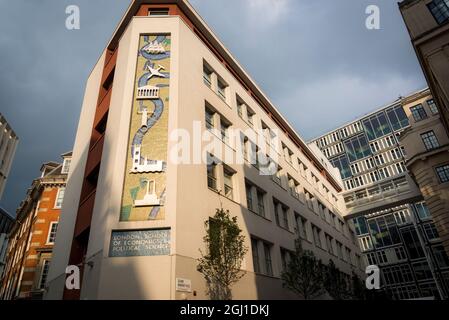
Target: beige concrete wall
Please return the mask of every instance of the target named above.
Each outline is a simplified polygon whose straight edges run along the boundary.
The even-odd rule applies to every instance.
[[[447,253],[449,256],[449,183],[440,183],[435,168],[449,163],[449,138],[442,123],[440,114],[432,114],[427,103],[427,101],[433,97],[426,95],[406,104],[404,109],[409,118],[410,126],[401,136],[401,141],[407,153],[407,160],[406,164],[413,175],[425,200],[444,246]],[[421,138],[421,134],[433,130],[440,146],[440,147],[430,151],[427,151]],[[410,108],[418,104],[422,104],[428,116],[426,119],[416,122],[411,113]]]
[[[68,177],[60,219],[58,226],[57,234],[53,251],[53,257],[50,267],[48,277],[49,290],[44,297],[46,299],[61,299],[63,294],[65,279],[65,271],[68,264],[79,202],[84,175],[91,135],[93,122],[95,113],[105,57],[104,52],[101,57],[93,69],[87,81],[85,93],[78,126],[73,152],[70,171]]]

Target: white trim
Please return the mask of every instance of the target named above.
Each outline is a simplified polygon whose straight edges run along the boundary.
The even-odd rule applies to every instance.
[[[45,264],[47,261],[49,265],[50,263],[50,260],[48,259],[43,259],[42,262],[40,275],[38,284],[37,289],[41,290],[42,288],[43,290],[42,286],[42,282],[43,274],[45,266]],[[47,276],[48,278],[48,274],[47,272]],[[45,289],[45,285],[44,283],[44,287]],[[47,266],[49,267],[51,266]]]
[[[48,233],[46,243],[48,245],[56,243],[54,242],[50,242],[50,238],[52,230],[53,225],[58,225],[58,221],[52,221],[50,224],[48,231]],[[55,236],[56,238],[56,234],[55,232]],[[56,230],[57,232],[57,229]]]
[[[55,209],[61,209],[62,207],[62,202],[63,204],[64,195],[63,198],[61,199],[61,203],[58,207],[57,205],[58,199],[60,195],[61,190],[64,190],[65,193],[65,187],[59,187],[58,190],[55,200],[53,209],[54,208]]]

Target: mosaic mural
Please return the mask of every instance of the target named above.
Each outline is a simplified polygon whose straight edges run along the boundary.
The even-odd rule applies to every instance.
[[[165,218],[166,173],[168,130],[169,88],[170,68],[170,49],[171,41],[169,35],[142,35],[139,40],[139,48],[131,120],[129,142],[121,210],[120,221],[135,221],[160,220]]]

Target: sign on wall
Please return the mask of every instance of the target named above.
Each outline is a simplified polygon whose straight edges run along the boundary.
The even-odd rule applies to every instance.
[[[143,256],[149,256],[170,255],[170,229],[149,229],[147,230],[117,231],[113,231],[112,233],[109,252],[109,257],[120,257]]]
[[[159,220],[165,219],[166,174],[168,132],[168,122],[171,40],[170,35],[141,35],[139,39],[139,47],[135,80],[134,97],[132,103],[132,108],[129,139],[127,150],[127,159],[120,217],[120,221],[136,221]]]

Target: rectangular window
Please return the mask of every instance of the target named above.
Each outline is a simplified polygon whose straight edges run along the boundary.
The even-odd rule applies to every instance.
[[[278,202],[274,200],[273,203],[274,207],[275,221],[278,227],[279,225],[280,227],[280,214],[279,209],[280,205],[279,202]]]
[[[439,144],[437,139],[433,131],[429,131],[422,134],[421,135],[422,140],[425,146],[426,150],[428,150],[428,151],[439,147]]]
[[[71,161],[70,157],[69,159],[64,159],[63,166],[61,170],[61,173],[64,174],[68,174],[70,167]]]
[[[422,105],[423,104],[419,104],[410,108],[411,114],[412,112],[413,117],[416,122],[420,121],[428,117],[427,116],[427,115]]]
[[[265,208],[264,204],[265,192],[259,189],[257,189],[257,195],[258,211],[259,215],[265,217]]]
[[[209,130],[213,130],[214,128],[214,112],[208,108],[205,109],[205,114],[206,128]]]
[[[316,246],[321,248],[322,247],[320,235],[321,231],[319,228],[314,225],[312,225],[312,230],[313,234],[314,242]]]
[[[427,5],[430,11],[438,24],[441,24],[449,20],[449,0],[434,0]]]
[[[254,118],[255,112],[252,110],[247,106],[247,119],[248,123],[252,128],[254,124]]]
[[[221,138],[225,143],[229,144],[229,130],[230,124],[222,119],[220,121],[220,128]]]
[[[211,162],[211,163],[207,165],[207,177],[208,187],[214,190],[217,190],[217,174],[216,169],[217,165],[213,162]]]
[[[299,235],[300,238],[307,240],[307,220],[300,215],[296,213],[295,214],[297,227],[297,231]]]
[[[212,83],[212,74],[213,72],[210,67],[208,67],[204,62],[203,65],[203,80],[205,84],[209,87],[211,87]]]
[[[233,199],[233,177],[234,173],[233,172],[226,168],[224,170],[224,184],[225,196],[231,199]]]
[[[51,222],[50,226],[49,231],[47,242],[47,244],[53,244],[55,241],[58,224],[58,222]]]
[[[150,8],[148,12],[148,16],[165,16],[169,15],[169,9],[167,8]]]
[[[57,194],[55,203],[54,208],[61,208],[62,206],[64,196],[65,192],[65,187],[62,187],[58,189],[58,193]]]
[[[265,271],[267,275],[272,276],[273,274],[272,264],[271,253],[271,245],[267,243],[264,242],[263,245],[264,249],[265,261]]]
[[[427,103],[432,114],[436,114],[439,113],[438,109],[434,100],[435,99],[430,99],[426,101],[428,102]]]
[[[217,91],[220,98],[224,101],[226,101],[226,90],[228,86],[224,82],[223,80],[219,79],[218,78],[217,85]]]
[[[260,273],[260,266],[258,250],[258,240],[254,239],[251,239],[251,245],[253,262],[254,272],[256,273]]]
[[[246,183],[246,191],[247,207],[249,210],[254,211],[253,204],[252,189],[252,185]]]
[[[440,166],[435,168],[440,183],[444,183],[449,182],[449,164],[447,165]]]
[[[388,121],[389,119],[394,131],[396,131],[403,128],[408,126],[409,124],[408,118],[403,109],[402,106],[396,106],[392,108],[387,110]]]
[[[48,260],[43,260],[41,275],[39,285],[39,289],[44,289],[47,279],[50,263],[50,261]]]

